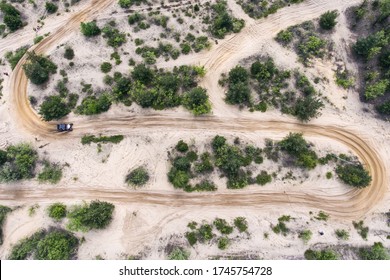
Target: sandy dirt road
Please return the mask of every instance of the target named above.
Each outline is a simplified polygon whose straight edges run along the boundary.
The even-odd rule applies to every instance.
[[[104,131],[129,135],[135,130],[147,132],[148,130],[160,128],[176,131],[184,128],[196,131],[206,130],[218,132],[249,131],[302,132],[308,135],[316,135],[331,138],[350,148],[365,164],[373,178],[371,186],[363,190],[352,190],[344,194],[335,196],[316,196],[301,192],[282,193],[278,192],[239,192],[219,193],[212,195],[178,193],[174,191],[170,192],[149,192],[141,191],[133,192],[105,190],[100,189],[78,190],[77,199],[100,199],[120,203],[134,202],[174,206],[187,205],[218,206],[241,205],[256,207],[262,205],[283,205],[289,203],[310,206],[325,210],[336,216],[352,219],[364,215],[383,198],[388,185],[386,167],[377,150],[354,131],[341,126],[318,123],[316,125],[277,121],[261,121],[253,117],[241,117],[231,113],[223,100],[217,81],[221,73],[229,69],[241,59],[255,53],[257,44],[264,40],[272,39],[278,31],[289,26],[318,16],[322,13],[335,7],[342,9],[360,1],[315,1],[311,0],[299,5],[288,7],[269,17],[265,20],[256,21],[246,26],[242,32],[223,41],[209,52],[185,58],[190,63],[199,62],[209,71],[201,85],[207,88],[213,105],[214,115],[200,118],[175,116],[165,112],[157,113],[153,115],[132,117],[126,116],[107,119],[82,120],[77,123],[75,131],[71,134],[61,135],[53,133],[54,123],[43,122],[30,105],[27,96],[28,81],[21,67],[27,58],[23,57],[12,73],[10,81],[11,103],[14,119],[22,130],[52,141],[65,141],[70,138],[78,138],[86,133]],[[90,5],[75,14],[62,26],[33,48],[38,53],[45,53],[59,44],[80,27],[78,23],[94,18],[114,1],[111,0],[92,1]],[[8,203],[49,201],[74,197],[74,191],[63,188],[36,191],[24,188],[1,188],[0,193],[0,200]],[[188,62],[180,61],[184,64]]]

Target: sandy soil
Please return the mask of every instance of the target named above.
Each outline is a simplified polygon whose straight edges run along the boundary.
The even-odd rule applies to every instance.
[[[40,150],[39,154],[62,164],[69,163],[64,169],[64,177],[57,186],[41,185],[35,180],[0,186],[0,204],[23,207],[9,214],[4,227],[5,244],[0,248],[0,259],[6,258],[12,245],[20,239],[31,234],[41,227],[52,225],[44,209],[52,202],[61,201],[69,205],[85,200],[99,199],[113,202],[116,206],[113,223],[106,230],[77,234],[86,238],[79,251],[79,259],[92,259],[98,256],[107,259],[120,259],[138,255],[148,259],[166,259],[165,247],[170,243],[187,247],[184,235],[188,221],[212,221],[216,216],[230,220],[238,216],[246,217],[249,224],[249,235],[238,236],[226,252],[218,250],[215,243],[191,247],[191,258],[202,259],[214,256],[250,256],[269,259],[302,258],[303,252],[311,246],[324,246],[346,244],[353,246],[369,245],[378,240],[389,248],[390,242],[386,237],[390,231],[383,214],[388,210],[389,201],[390,124],[375,118],[373,114],[365,112],[356,92],[342,90],[334,84],[333,61],[315,61],[313,68],[302,68],[293,51],[282,48],[273,39],[277,32],[291,25],[315,18],[328,10],[337,8],[341,14],[348,7],[361,1],[310,1],[286,8],[267,18],[256,21],[248,18],[234,1],[227,1],[233,14],[246,20],[246,26],[241,33],[229,36],[212,47],[210,51],[180,57],[177,61],[160,62],[158,66],[167,68],[183,64],[204,65],[208,72],[200,84],[208,89],[213,106],[213,115],[196,119],[181,108],[159,112],[132,107],[117,106],[97,117],[79,117],[71,114],[68,119],[78,125],[76,131],[66,135],[53,134],[54,123],[43,123],[27,103],[27,95],[37,95],[37,89],[28,84],[19,62],[9,79],[5,79],[0,108],[0,148],[22,141],[28,141],[37,147],[49,144]],[[201,146],[217,133],[233,139],[238,136],[247,142],[262,146],[265,138],[280,139],[290,131],[303,132],[309,141],[313,142],[321,154],[329,150],[355,154],[363,161],[373,176],[373,185],[362,191],[351,190],[335,179],[328,180],[323,177],[330,167],[317,167],[302,184],[298,181],[277,181],[264,187],[250,187],[240,191],[226,190],[223,180],[219,180],[219,190],[214,194],[188,194],[173,190],[166,178],[168,168],[167,153],[179,139],[194,140]],[[223,90],[217,83],[219,77],[243,59],[260,53],[271,55],[279,66],[291,69],[298,68],[311,78],[318,76],[327,77],[330,83],[319,83],[318,88],[334,105],[328,104],[321,117],[308,124],[298,124],[295,120],[276,111],[250,113],[225,104]],[[63,43],[79,49],[75,54],[83,58],[76,61],[84,71],[67,72],[74,77],[79,75],[87,82],[92,82],[101,87],[102,74],[93,71],[101,58],[110,56],[108,49],[95,56],[99,43],[87,42],[78,33],[79,22],[101,17],[102,21],[118,8],[112,0],[82,2],[70,12],[55,19],[48,17],[43,30],[52,34],[35,47],[36,51],[50,54],[55,58],[60,59],[61,50],[55,47]],[[352,72],[356,68],[345,50],[353,40],[342,15],[333,37],[340,57]],[[79,138],[87,133],[122,134],[127,136],[122,143],[116,145],[106,144],[101,153],[97,152],[96,145],[82,146]],[[131,168],[144,164],[151,173],[151,180],[145,188],[135,191],[124,184],[124,176]],[[32,41],[35,35],[26,30],[8,37],[0,41],[0,54]],[[274,234],[269,227],[284,213],[297,219],[288,224],[292,231],[287,237]],[[364,219],[370,230],[368,241],[363,241],[353,228],[351,220]],[[316,212],[323,210],[331,214],[330,220],[325,223],[312,219],[308,211]],[[351,236],[346,243],[337,240],[333,231],[338,228],[349,229]],[[311,241],[306,245],[297,237],[299,230],[309,229],[314,233]],[[28,216],[28,208],[37,203],[41,206],[34,216]],[[277,168],[266,161],[260,168]],[[79,80],[71,84],[72,89],[79,90]],[[125,70],[128,62],[124,61],[117,70]],[[317,234],[318,230],[326,231],[324,237]],[[264,232],[269,233],[269,239],[264,239]]]

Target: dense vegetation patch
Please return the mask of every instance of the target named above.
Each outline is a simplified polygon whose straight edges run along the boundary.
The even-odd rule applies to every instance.
[[[212,17],[213,19],[210,26],[210,30],[213,36],[217,38],[222,39],[228,34],[233,32],[238,33],[243,28],[245,24],[244,20],[235,18],[228,13],[226,1],[218,0],[216,4],[212,5],[213,13],[214,13]]]
[[[67,212],[67,208],[65,204],[61,203],[54,203],[49,206],[47,210],[48,212],[49,217],[57,221],[59,221],[66,217]]]
[[[28,46],[24,46],[19,48],[14,52],[10,51],[5,54],[5,58],[6,58],[10,65],[12,70],[15,68],[19,61],[27,51],[29,47]]]
[[[345,183],[354,187],[361,188],[367,187],[371,182],[372,179],[367,170],[365,170],[363,166],[360,164],[342,163],[341,165],[340,163],[336,169],[336,172],[340,179]]]
[[[1,205],[0,206],[0,245],[4,244],[3,243],[3,230],[2,228],[6,218],[7,214],[12,211],[12,209],[8,207]]]
[[[28,52],[28,57],[27,62],[23,66],[26,75],[30,80],[33,84],[40,85],[48,81],[50,74],[56,73],[57,67],[50,59],[42,55],[37,55],[33,52]]]
[[[249,70],[241,66],[237,66],[230,70],[228,77],[222,77],[220,84],[225,85],[227,82],[226,103],[249,107],[251,112],[255,110],[265,112],[271,106],[278,109],[283,113],[294,115],[300,120],[305,122],[320,115],[320,111],[324,105],[317,97],[317,93],[307,77],[296,71],[293,76],[290,70],[280,70],[275,64],[272,58],[267,57],[258,59],[252,63]],[[293,78],[295,81],[295,89],[290,88]],[[258,96],[253,96],[250,92],[256,92]]]
[[[129,173],[126,177],[126,182],[131,185],[136,186],[141,186],[146,184],[150,178],[150,177],[146,168],[141,166],[141,167],[136,168],[129,172]]]
[[[57,183],[61,180],[62,176],[62,169],[58,164],[52,163],[48,161],[44,161],[44,167],[42,171],[38,174],[38,179],[41,183],[43,182],[47,182],[52,184],[56,184]]]
[[[3,2],[1,3],[0,4],[0,10],[3,14],[3,21],[10,31],[13,32],[23,27],[23,23],[21,19],[21,13],[15,7],[8,3]]]
[[[178,248],[174,248],[170,254],[168,255],[168,259],[171,260],[188,260],[190,253],[184,249],[183,248],[177,247]]]
[[[388,260],[390,259],[390,255],[388,250],[386,247],[385,248],[381,242],[375,242],[373,246],[370,248],[371,247],[365,248],[360,248],[359,251],[359,255],[362,260]]]
[[[304,1],[305,0],[278,0],[274,1],[264,0],[240,0],[236,1],[242,8],[245,12],[247,14],[251,17],[257,19],[264,17],[267,17],[268,15],[276,13],[278,10],[288,5],[293,4],[300,3]]]
[[[86,135],[81,138],[81,143],[84,145],[92,143],[112,143],[117,144],[121,142],[124,138],[124,136],[122,135],[104,136],[101,135],[97,137],[98,136],[92,135]]]
[[[77,253],[79,242],[77,238],[72,233],[59,229],[53,229],[55,228],[47,230],[40,230],[29,237],[21,240],[12,248],[9,259],[14,260],[34,259],[41,260],[65,260],[74,259]]]
[[[338,254],[334,251],[332,249],[316,250],[315,250],[310,249],[305,251],[304,255],[307,260],[338,260],[339,258]]]
[[[87,22],[85,23],[83,22],[80,24],[81,32],[84,36],[88,37],[92,37],[97,36],[101,34],[101,30],[97,25],[95,21],[91,21],[93,22]]]
[[[86,203],[82,205],[77,205],[68,211],[67,217],[69,220],[68,228],[73,231],[88,231],[94,229],[103,229],[107,227],[110,223],[112,219],[112,215],[114,210],[114,205],[107,202],[103,202],[96,200],[88,204]]]

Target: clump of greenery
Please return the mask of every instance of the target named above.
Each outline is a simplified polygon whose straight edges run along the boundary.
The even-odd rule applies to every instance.
[[[316,250],[315,250],[310,249],[305,251],[304,255],[307,260],[338,260],[339,258],[338,254],[334,251],[332,249]]]
[[[219,233],[225,234],[227,235],[232,233],[233,232],[233,228],[225,219],[217,218],[216,218],[213,223],[217,230],[221,232]]]
[[[126,177],[126,182],[134,186],[141,186],[146,184],[150,177],[147,171],[144,167],[138,167],[130,172]]]
[[[23,66],[26,75],[30,80],[33,84],[40,85],[48,81],[50,74],[56,73],[57,67],[50,59],[41,55],[37,55],[33,52],[28,52],[28,57],[27,61]]]
[[[62,219],[66,217],[67,212],[67,208],[65,204],[61,203],[54,203],[49,206],[47,210],[48,212],[49,217],[57,221],[61,221]]]
[[[337,71],[336,74],[336,84],[346,89],[350,88],[354,86],[354,79],[352,78],[347,70],[343,70],[345,71]]]
[[[199,87],[197,87],[184,94],[182,103],[184,107],[190,111],[195,115],[201,115],[210,113],[211,109],[211,104],[209,103],[208,96],[206,89]]]
[[[328,11],[321,15],[319,22],[320,25],[322,29],[329,30],[333,29],[337,23],[336,19],[338,16],[338,11],[336,10],[332,10],[334,11]]]
[[[218,241],[217,245],[220,250],[224,250],[227,249],[230,244],[230,240],[226,237],[220,237],[218,240]]]
[[[12,211],[12,209],[8,207],[1,205],[0,206],[0,245],[4,244],[3,243],[3,232],[2,228],[6,218],[7,214]]]
[[[54,164],[47,161],[45,161],[43,170],[38,174],[38,178],[39,182],[47,182],[52,184],[56,184],[57,183],[61,180],[62,176],[62,169],[58,164]]]
[[[318,215],[314,217],[316,219],[322,221],[327,221],[329,218],[329,214],[326,213],[322,211],[319,211]]]
[[[377,111],[382,114],[385,115],[390,115],[390,101],[387,101],[377,106],[376,107]]]
[[[27,51],[29,47],[28,46],[24,46],[19,48],[14,52],[10,51],[5,54],[5,58],[6,58],[10,65],[12,70],[15,68],[19,61]]]
[[[309,240],[310,240],[312,236],[312,232],[309,230],[304,230],[300,232],[298,236],[299,238],[303,240],[305,244],[307,244]]]
[[[119,0],[118,3],[121,6],[119,7],[126,9],[124,8],[129,8],[133,5],[135,4],[136,5],[140,5],[142,3],[147,3],[147,1],[145,0]]]
[[[101,64],[100,68],[103,73],[107,73],[111,71],[112,67],[112,64],[108,62],[105,62]]]
[[[117,48],[124,44],[127,40],[126,39],[126,34],[119,31],[118,29],[114,28],[116,24],[114,23],[116,22],[111,21],[111,22],[105,25],[102,30],[103,36],[103,37],[107,39],[107,44],[112,47],[115,48]]]
[[[81,143],[84,145],[92,143],[112,143],[116,144],[121,142],[124,138],[124,136],[122,135],[105,136],[99,135],[101,136],[97,137],[94,135],[86,135],[81,138]]]
[[[281,149],[281,150],[286,152],[292,159],[297,166],[308,169],[312,169],[317,166],[318,158],[315,152],[309,149],[309,145],[303,137],[303,135],[299,133],[291,133],[278,143]]]
[[[262,18],[275,13],[280,9],[286,6],[291,4],[295,4],[303,2],[305,0],[279,0],[273,1],[253,0],[238,0],[237,2],[242,8],[246,14],[253,18],[258,19]]]
[[[243,217],[237,217],[234,219],[234,223],[235,227],[240,231],[238,232],[243,232],[247,231],[248,228],[248,224],[245,218]]]
[[[263,170],[256,178],[256,183],[262,186],[266,184],[271,182],[272,181],[272,177],[268,172]]]
[[[210,26],[210,30],[211,34],[217,38],[222,39],[228,34],[232,32],[237,33],[243,28],[245,24],[245,20],[235,18],[228,13],[226,1],[218,0],[212,7],[214,14],[213,19]]]
[[[28,144],[24,143],[7,147],[5,151],[1,151],[0,174],[0,182],[8,182],[20,180],[33,178],[36,162],[38,158],[37,152]],[[5,152],[6,154],[6,160],[5,157]]]
[[[98,97],[94,96],[88,96],[82,100],[81,104],[77,107],[75,111],[77,114],[86,115],[93,115],[108,111],[111,106],[112,103],[108,94],[103,94]]]
[[[356,164],[345,163],[341,163],[336,167],[336,172],[340,179],[345,183],[354,187],[359,188],[364,188],[368,186],[371,182],[372,179],[368,172],[364,168],[361,164],[355,165]]]
[[[100,35],[101,31],[101,30],[97,25],[95,21],[91,21],[93,22],[89,22],[85,23],[83,22],[80,24],[81,28],[81,32],[84,36],[88,37],[92,37]]]
[[[110,223],[112,219],[113,210],[115,208],[113,204],[106,202],[102,202],[97,200],[87,204],[74,206],[68,213],[67,217],[69,220],[68,229],[75,231],[87,231],[93,229],[103,229],[107,227]]]
[[[174,249],[173,249],[171,253],[169,254],[168,259],[171,260],[188,260],[190,253],[184,249],[179,247],[178,247]]]
[[[355,45],[353,45],[353,49],[357,55],[367,60],[369,60],[380,53],[383,47],[385,47],[389,42],[389,38],[387,34],[386,34],[384,30],[382,30],[375,33],[364,38],[362,38],[358,39]]]
[[[179,141],[176,146],[176,150],[183,153],[187,152],[189,148],[187,142],[186,144],[183,140],[179,140]]]
[[[345,241],[349,239],[349,232],[343,229],[338,229],[334,231],[336,232],[335,233],[338,239],[345,240]]]
[[[41,260],[66,260],[73,259],[77,253],[79,242],[77,238],[71,233],[58,229],[50,229],[48,230],[40,230],[29,237],[21,240],[12,248],[9,259],[14,260],[21,260],[30,258]]]
[[[68,104],[64,98],[58,95],[52,95],[54,96],[49,96],[45,98],[45,99],[41,105],[39,110],[39,114],[42,116],[45,121],[48,121],[60,119],[64,117],[70,113],[71,109],[68,105]]]
[[[369,227],[365,227],[364,224],[364,222],[362,221],[357,222],[353,221],[352,223],[354,227],[358,233],[362,238],[362,239],[367,240],[369,229]]]
[[[273,232],[277,234],[283,234],[285,237],[287,234],[290,230],[287,228],[286,223],[287,221],[288,223],[291,219],[291,217],[289,216],[285,216],[285,215],[278,218],[278,224],[276,226],[272,227]]]
[[[375,242],[373,246],[370,248],[360,248],[359,251],[359,255],[362,260],[388,260],[390,259],[390,255],[388,249],[384,247],[382,243],[380,242]]]
[[[20,11],[10,4],[3,2],[1,3],[0,4],[0,10],[3,14],[4,15],[3,19],[4,23],[9,29],[12,33],[13,32],[23,27],[23,23],[21,19],[21,15]]]
[[[58,8],[59,7],[55,4],[51,2],[46,2],[45,5],[46,10],[49,14],[53,14],[53,13],[57,12]]]
[[[66,47],[65,50],[64,54],[64,58],[69,59],[67,60],[72,60],[74,57],[75,56],[74,51],[71,47]]]

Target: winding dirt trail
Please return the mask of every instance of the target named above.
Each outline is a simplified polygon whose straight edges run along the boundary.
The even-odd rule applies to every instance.
[[[265,121],[249,117],[241,118],[229,113],[229,108],[223,104],[222,96],[219,96],[217,77],[240,59],[252,54],[253,45],[266,38],[271,38],[281,29],[304,20],[313,18],[334,7],[343,8],[360,1],[313,1],[286,8],[265,20],[261,20],[249,25],[240,33],[225,40],[209,52],[197,57],[193,55],[192,59],[203,62],[208,72],[202,84],[210,93],[215,112],[214,116],[197,118],[191,117],[177,117],[165,112],[147,116],[131,117],[127,116],[108,119],[83,120],[75,125],[75,131],[69,134],[53,134],[54,123],[44,122],[30,106],[27,96],[28,81],[21,67],[27,58],[23,57],[12,73],[10,84],[12,110],[15,114],[14,119],[22,129],[40,137],[57,141],[64,141],[71,138],[77,138],[91,131],[107,131],[130,135],[134,131],[145,131],[158,128],[175,131],[182,129],[197,131],[234,132],[272,131],[279,132],[302,132],[307,135],[315,135],[333,139],[350,148],[364,162],[373,178],[371,186],[363,190],[352,190],[341,195],[314,195],[300,191],[284,193],[278,192],[258,192],[238,191],[220,192],[213,194],[190,194],[179,192],[134,191],[97,189],[77,190],[77,199],[100,199],[118,203],[139,203],[163,205],[177,207],[184,205],[203,206],[233,206],[260,207],[264,205],[274,205],[297,204],[323,209],[335,216],[352,219],[364,215],[384,197],[388,183],[386,168],[376,149],[367,144],[367,142],[354,132],[339,126],[302,124],[293,122]],[[78,29],[81,21],[90,20],[114,1],[112,0],[95,0],[84,10],[73,15],[67,22],[34,48],[37,53],[44,53],[61,42],[67,36]],[[73,199],[75,195],[74,190],[56,187],[48,190],[35,190],[24,188],[0,188],[0,200],[10,203],[50,201],[58,199]]]

